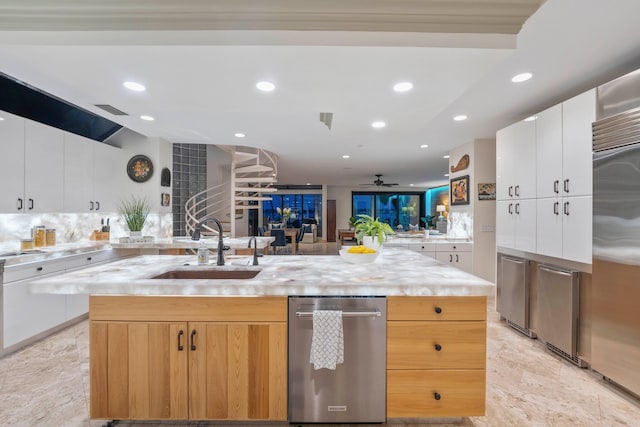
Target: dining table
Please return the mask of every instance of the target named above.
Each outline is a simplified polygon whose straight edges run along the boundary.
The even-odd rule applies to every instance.
[[[344,245],[344,240],[347,239],[353,239],[357,236],[355,230],[344,229],[340,229],[338,230],[338,234],[341,244],[341,246]]]
[[[297,248],[297,236],[300,229],[301,228],[284,228],[285,233],[285,237],[290,237],[291,239],[291,253],[293,256],[296,252]],[[270,230],[266,230],[264,234],[266,235],[264,236],[270,236]],[[265,251],[269,250],[270,246],[266,246],[268,247],[265,247]]]

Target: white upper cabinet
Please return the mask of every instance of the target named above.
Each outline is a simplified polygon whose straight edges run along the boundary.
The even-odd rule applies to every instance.
[[[557,105],[538,114],[535,121],[536,129],[536,149],[537,153],[536,157],[537,173],[537,197],[543,198],[560,196],[563,173],[563,140],[562,117],[562,105]]]
[[[65,132],[64,204],[64,212],[87,212],[91,213],[112,212],[117,211],[117,198],[121,189],[120,177],[124,168],[117,169],[121,162],[121,150],[81,136]]]
[[[0,213],[17,213],[25,211],[24,188],[24,135],[25,119],[0,110],[0,115],[4,120],[0,120],[0,145],[2,153],[0,156],[0,179],[2,186],[0,201]]]
[[[564,196],[579,196],[592,195],[592,124],[596,119],[596,90],[593,89],[568,100],[563,103],[563,179],[561,191]]]
[[[25,160],[24,164],[25,200],[26,208],[23,212],[32,213],[46,212],[50,213],[61,212],[63,207],[63,156],[64,150],[63,131],[40,123],[25,119]]]
[[[520,121],[497,132],[496,143],[496,191],[498,200],[521,199],[536,198],[536,168],[535,159],[536,153],[535,122]]]

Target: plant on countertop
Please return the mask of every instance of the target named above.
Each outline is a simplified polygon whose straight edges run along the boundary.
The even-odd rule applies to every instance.
[[[360,214],[356,223],[355,229],[356,233],[356,237],[359,244],[361,243],[364,236],[370,236],[377,239],[378,242],[381,246],[387,235],[395,233],[388,223],[382,222],[378,218],[374,218],[368,215]]]
[[[130,232],[134,232],[141,231],[145,223],[150,211],[149,205],[146,199],[131,196],[130,200],[122,200],[119,207],[122,215]]]
[[[357,223],[358,219],[356,217],[352,216],[349,219],[349,223],[350,229],[354,229]]]

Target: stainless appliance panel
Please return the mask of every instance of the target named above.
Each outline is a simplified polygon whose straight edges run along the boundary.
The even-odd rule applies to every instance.
[[[332,423],[355,422],[384,422],[386,418],[386,297],[289,297],[289,422],[315,422]],[[336,370],[321,369],[316,371],[309,361],[312,335],[312,311],[321,309],[343,310],[344,363],[337,365]]]
[[[577,331],[579,307],[578,274],[572,271],[563,270],[548,266],[538,265],[538,291],[537,295],[538,317],[538,326],[536,332],[539,338],[574,357],[577,353]]]
[[[594,153],[593,236],[592,331],[591,366],[595,370],[636,394],[640,395],[640,311],[638,307],[640,294],[640,143]]]
[[[501,316],[523,328],[529,328],[529,261],[524,259],[506,256],[502,255],[500,259],[499,268],[500,266],[499,279],[497,285],[497,309]]]

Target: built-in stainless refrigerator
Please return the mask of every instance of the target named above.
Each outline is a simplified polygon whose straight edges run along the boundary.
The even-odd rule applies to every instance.
[[[598,88],[598,119],[593,126],[593,278],[592,299],[593,303],[591,364],[592,368],[635,394],[640,395],[640,72],[635,72]]]

